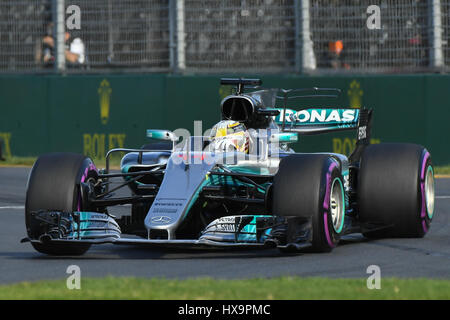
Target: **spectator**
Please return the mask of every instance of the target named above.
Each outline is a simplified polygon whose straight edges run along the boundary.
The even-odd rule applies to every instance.
[[[44,67],[49,67],[53,66],[55,60],[54,53],[54,42],[52,34],[53,34],[53,23],[51,22],[47,24],[46,29],[46,34],[43,39],[42,42],[42,63],[46,66]]]
[[[70,52],[78,55],[78,59],[77,62],[81,64],[84,64],[85,62],[85,48],[84,44],[80,38],[78,37],[74,39],[70,45]]]
[[[78,37],[74,38],[70,43],[69,42],[71,36],[67,31],[65,34],[66,49],[65,54],[66,58],[66,62],[70,64],[68,65],[74,67],[82,65],[85,63],[85,47],[83,41]],[[70,44],[68,46],[67,43],[68,43]]]
[[[336,41],[332,41],[328,43],[327,61],[328,67],[335,69],[350,69],[350,67],[346,62],[345,64],[344,59],[345,57],[343,52],[344,46],[342,40],[338,40]]]
[[[66,62],[69,67],[73,67],[78,66],[84,64],[85,60],[85,47],[83,42],[79,37],[75,38],[72,42],[69,42],[71,36],[69,32],[65,32],[65,46],[66,44],[65,53]],[[53,23],[49,23],[47,27],[47,31],[42,41],[43,50],[42,51],[42,63],[47,67],[52,67],[55,62],[55,42],[54,38],[52,34],[53,27]]]

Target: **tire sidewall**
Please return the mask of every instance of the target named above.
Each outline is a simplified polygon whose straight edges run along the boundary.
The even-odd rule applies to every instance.
[[[83,206],[81,199],[81,190],[80,183],[87,183],[89,179],[97,180],[98,176],[98,170],[93,162],[90,158],[85,158],[81,166],[77,175],[76,181],[76,185],[75,189],[73,210],[78,211],[87,210]]]
[[[370,145],[363,154],[358,175],[358,199],[359,217],[362,227],[362,234],[368,238],[382,238],[399,237],[403,238],[422,237],[428,232],[432,218],[429,217],[426,211],[425,186],[425,179],[428,168],[433,170],[431,155],[423,146],[412,144],[399,144],[387,143],[385,144]]]
[[[329,252],[338,245],[343,228],[340,228],[339,233],[334,229],[331,213],[331,207],[330,203],[331,195],[331,189],[334,181],[339,181],[343,192],[342,203],[343,206],[342,219],[341,223],[344,223],[343,219],[345,218],[345,199],[344,182],[337,163],[329,157],[324,163],[321,179],[321,184],[319,202],[317,205],[318,209],[314,214],[312,218],[313,222],[313,245],[316,250],[320,251]]]
[[[419,213],[419,220],[420,220],[418,228],[418,234],[421,238],[429,231],[432,219],[433,219],[435,210],[433,210],[431,218],[428,213],[425,192],[425,180],[427,173],[429,169],[433,170],[431,156],[429,152],[425,149],[424,149],[421,162],[419,177],[419,191],[418,189],[420,203],[419,208],[420,208]]]
[[[34,239],[36,234],[36,230],[31,230],[30,219],[31,211],[37,209],[32,200],[36,199],[36,195],[30,196],[33,192],[30,188],[41,188],[42,186],[42,178],[51,179],[55,172],[47,171],[53,157],[63,163],[66,156],[68,161],[76,162],[77,172],[72,175],[71,181],[65,181],[68,190],[73,190],[71,203],[67,203],[67,209],[71,208],[73,212],[83,210],[80,193],[80,182],[86,182],[90,178],[96,178],[98,175],[98,171],[91,159],[77,154],[49,154],[37,160],[30,173],[27,184],[27,193],[25,209],[25,220],[27,232],[30,238]],[[80,255],[86,252],[89,248],[91,244],[76,244],[72,245],[52,243],[42,243],[32,242],[32,246],[39,252],[52,255]],[[52,194],[46,188],[42,188],[47,191],[43,193],[38,190],[40,196],[51,197]],[[47,210],[59,210],[64,211],[60,208],[54,208],[49,205],[40,209]],[[41,166],[43,162],[47,162],[43,168]],[[55,166],[56,174],[58,169]],[[48,185],[50,181],[45,181]],[[73,182],[73,186],[69,185]]]

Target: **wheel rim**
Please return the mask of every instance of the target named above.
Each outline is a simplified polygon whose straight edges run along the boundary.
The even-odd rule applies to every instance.
[[[425,180],[425,200],[427,212],[428,217],[431,219],[433,215],[434,211],[435,188],[433,170],[431,166],[428,166],[426,175]]]
[[[335,178],[332,184],[331,190],[330,203],[330,212],[334,230],[338,233],[341,233],[344,223],[344,213],[345,209],[344,200],[344,192],[342,183],[339,178]]]

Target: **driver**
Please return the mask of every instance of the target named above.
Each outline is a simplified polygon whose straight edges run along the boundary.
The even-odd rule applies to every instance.
[[[223,152],[238,151],[246,153],[249,153],[250,136],[244,124],[236,121],[230,120],[223,120],[218,123],[212,128],[210,136],[211,140],[211,150],[217,152]]]

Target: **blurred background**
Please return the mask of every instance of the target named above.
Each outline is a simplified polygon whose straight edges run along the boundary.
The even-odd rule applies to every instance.
[[[308,87],[337,87],[343,91],[338,100],[297,101],[292,108],[321,106],[362,107],[374,108],[373,143],[394,141],[420,143],[429,148],[437,164],[450,164],[449,132],[450,106],[450,46],[450,0],[170,0],[0,0],[0,135],[3,157],[34,156],[51,151],[70,151],[83,153],[100,160],[111,147],[139,147],[145,143],[145,128],[192,129],[194,120],[203,120],[203,132],[220,119],[220,102],[231,90],[218,84],[221,76],[237,76],[260,77],[265,87],[289,88]],[[348,132],[312,137],[304,137],[296,147],[297,151],[331,151],[349,154],[355,144],[355,133]]]
[[[301,1],[287,0],[73,0],[61,1],[47,0],[0,0],[0,71],[5,72],[49,72],[49,64],[43,63],[43,53],[42,39],[55,34],[58,21],[71,22],[71,6],[77,6],[80,10],[79,29],[65,29],[72,35],[66,45],[78,37],[85,46],[85,58],[81,69],[67,68],[67,72],[109,72],[114,71],[177,72],[181,71],[206,73],[223,72],[277,73],[326,72],[337,68],[340,72],[386,73],[405,72],[446,71],[450,66],[450,50],[448,44],[450,37],[450,2],[446,0],[435,1],[421,0],[305,0]],[[381,24],[381,29],[369,29],[366,24],[369,17],[367,10],[371,5],[378,5]],[[57,5],[62,6],[62,10],[57,11]]]

